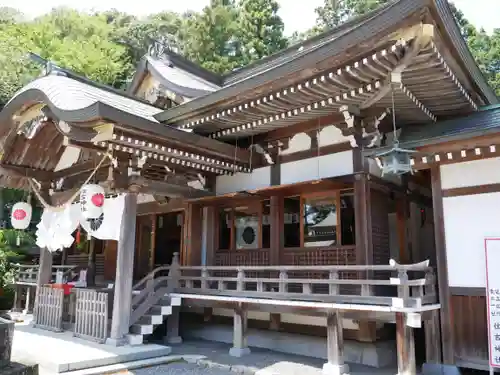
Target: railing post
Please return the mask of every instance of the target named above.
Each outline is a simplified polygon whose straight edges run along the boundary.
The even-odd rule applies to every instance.
[[[209,273],[207,269],[205,268],[204,267],[201,271],[201,279],[202,277],[201,284],[201,290],[207,290],[208,288],[208,283],[207,278],[209,277]]]
[[[169,282],[170,286],[170,292],[174,292],[179,286],[181,275],[180,263],[179,258],[179,252],[174,252],[173,257],[168,277],[169,276],[170,278]]]
[[[396,314],[396,325],[397,347],[398,371],[398,375],[416,375],[416,363],[415,354],[414,337],[413,328],[407,325],[407,319],[408,315],[404,313],[398,312]]]
[[[179,334],[180,306],[171,305],[172,310],[171,315],[167,317],[167,331],[164,340],[168,344],[178,344],[182,343],[182,339]],[[170,293],[175,292],[180,286],[180,280],[182,271],[180,268],[179,253],[175,252],[172,259],[171,266],[169,270],[169,275],[168,288],[170,291]]]
[[[344,362],[344,346],[343,333],[342,316],[339,310],[331,312],[327,316],[327,363],[324,364],[322,373],[325,375],[343,375],[349,373],[349,368]]]
[[[238,268],[237,279],[237,291],[244,291],[244,283],[245,273],[242,269]]]
[[[236,357],[241,357],[251,352],[247,345],[247,307],[243,304],[239,303],[235,310],[234,309],[233,346],[229,352],[230,355]]]
[[[406,270],[400,270],[402,269],[398,270],[398,299],[400,304],[401,305],[397,307],[408,307],[408,300],[410,297],[410,292],[408,282],[409,280],[408,275]]]
[[[286,270],[280,270],[279,279],[280,279],[279,288],[279,293],[283,294],[286,293],[287,293],[287,283],[288,275]]]
[[[333,296],[339,294],[339,285],[334,282],[339,279],[339,275],[338,271],[332,270],[329,273],[329,278],[330,282],[329,287],[329,295]]]
[[[436,294],[436,279],[433,268],[431,269],[426,273],[425,278],[426,282],[425,284],[424,291],[424,295],[428,295],[435,296]]]

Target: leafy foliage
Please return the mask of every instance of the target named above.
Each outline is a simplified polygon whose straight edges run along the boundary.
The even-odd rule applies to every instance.
[[[15,269],[14,265],[24,259],[29,249],[36,245],[34,237],[31,233],[9,229],[6,230],[0,230],[0,288],[4,288],[12,283],[15,275]],[[20,241],[19,246],[17,246],[17,240],[18,236]]]
[[[337,26],[351,18],[368,12],[392,0],[324,0],[324,4],[316,9],[317,21],[311,29],[301,33],[295,33],[289,38],[285,38],[283,20],[278,16],[279,5],[277,0],[213,0],[200,12],[188,11],[182,14],[167,11],[141,18],[115,10],[91,14],[79,12],[68,8],[57,8],[48,14],[28,22],[21,13],[11,8],[0,8],[0,106],[10,98],[15,91],[40,74],[40,68],[26,58],[27,52],[33,52],[48,60],[77,72],[99,82],[117,87],[124,87],[131,77],[135,66],[154,40],[163,41],[177,48],[180,53],[197,64],[218,73],[227,73],[281,50],[291,43],[295,43]],[[461,31],[479,65],[493,88],[500,94],[499,60],[500,48],[500,32],[495,32],[491,35],[474,27],[454,5],[450,4]]]
[[[466,41],[471,52],[490,85],[499,96],[500,94],[500,30],[496,30],[490,35],[483,30],[479,30],[467,20],[464,14],[450,1],[450,8],[461,31],[462,35]],[[338,26],[349,19],[372,11],[378,7],[390,2],[392,0],[324,0],[324,5],[316,9],[317,18],[316,25],[309,30],[301,34],[295,33],[292,37],[294,42],[300,41],[324,31]]]

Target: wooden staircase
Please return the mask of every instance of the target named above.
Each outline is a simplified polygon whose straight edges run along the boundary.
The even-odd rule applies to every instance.
[[[130,345],[139,345],[143,344],[144,336],[152,334],[156,327],[164,323],[164,321],[172,314],[173,306],[181,306],[181,299],[177,297],[171,298],[166,297],[159,300],[149,308],[149,310],[134,324],[130,328],[130,332],[127,336]]]
[[[177,297],[172,298],[169,296],[175,289],[177,285],[180,273],[179,254],[175,253],[171,266],[159,267],[155,269],[133,286],[132,306],[130,320],[130,329],[127,337],[130,345],[141,345],[144,340],[144,336],[152,334],[155,328],[163,323],[172,313],[173,307],[181,306],[181,299]],[[167,276],[162,276],[162,274],[167,274]]]

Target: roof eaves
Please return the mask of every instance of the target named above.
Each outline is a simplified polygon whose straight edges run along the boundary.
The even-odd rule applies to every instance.
[[[144,75],[147,73],[148,67],[147,61],[144,57],[140,59],[139,63],[138,63],[132,80],[129,84],[126,91],[129,95],[135,95],[135,94],[138,89],[144,78]]]
[[[188,59],[181,55],[174,52],[174,51],[169,50],[165,52],[165,53],[174,65],[209,82],[218,86],[223,86],[223,80],[222,76],[206,69]]]
[[[452,119],[430,124],[413,125],[405,135],[404,129],[400,138],[400,147],[411,149],[447,142],[461,140],[500,132],[500,105],[495,105],[481,108],[478,112],[473,113],[468,116]],[[362,153],[366,156],[372,156],[379,153],[390,150],[391,146],[367,149]],[[463,123],[468,123],[473,125],[464,128]],[[432,125],[429,132],[424,129]]]
[[[474,59],[466,43],[461,34],[458,26],[454,18],[447,0],[433,0],[432,2],[434,3],[439,15],[440,16],[456,50],[464,62],[469,73],[478,87],[482,92],[487,101],[487,104],[495,104],[500,102],[493,90],[489,85]]]
[[[331,56],[333,51],[343,51],[352,46],[358,44],[369,36],[379,33],[397,24],[423,7],[428,2],[425,0],[398,0],[377,13],[377,17],[373,17],[374,13],[370,13],[368,18],[361,26],[339,36],[330,42],[324,43],[308,53],[302,53],[295,56],[291,59],[257,74],[250,79],[243,80],[224,87],[212,94],[194,99],[186,103],[162,112],[154,116],[158,121],[167,122],[177,120],[190,113],[229,98],[241,92],[264,85],[277,77],[282,77],[305,68],[317,61],[321,61]]]
[[[270,55],[239,69],[226,74],[222,77],[225,86],[233,83],[250,77],[261,71],[268,69],[281,59],[292,58],[299,50],[307,52],[309,50],[323,43],[330,41],[341,32],[351,28],[372,17],[391,5],[390,2],[378,8],[372,12],[355,17],[340,25],[332,29],[323,32],[315,36],[301,42],[296,43],[287,48]]]

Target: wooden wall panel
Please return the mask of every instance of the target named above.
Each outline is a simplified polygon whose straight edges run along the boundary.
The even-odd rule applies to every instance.
[[[389,196],[383,192],[372,189],[370,194],[371,202],[371,228],[373,252],[373,264],[378,265],[389,265],[390,255],[389,217],[391,206],[391,204]]]
[[[456,363],[461,366],[473,368],[487,368],[488,354],[488,344],[487,321],[486,301],[484,296],[459,296],[455,295],[451,297],[451,308],[452,322],[454,333],[454,348]]]
[[[116,272],[117,252],[117,248],[118,242],[113,240],[107,240],[106,243],[104,253],[105,260],[104,261],[104,276],[105,280],[114,280]]]

